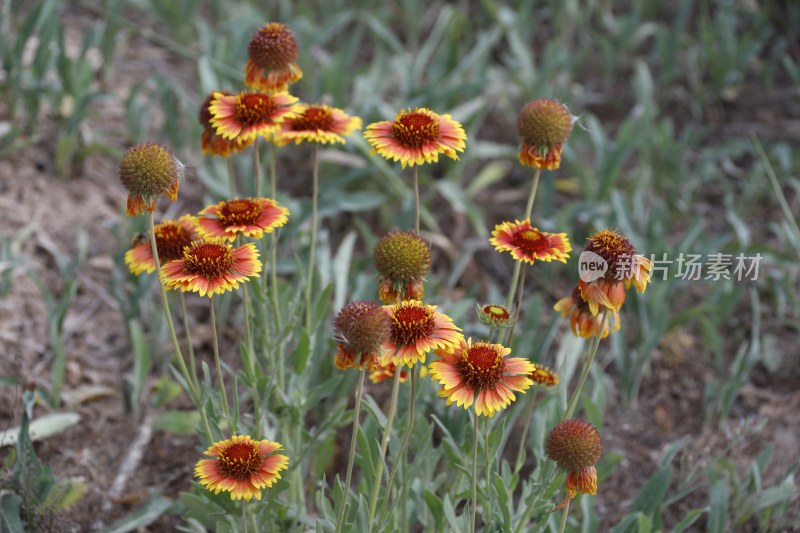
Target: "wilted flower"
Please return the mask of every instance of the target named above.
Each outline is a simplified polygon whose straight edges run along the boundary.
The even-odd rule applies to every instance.
[[[522,144],[519,154],[519,161],[524,165],[540,169],[554,170],[559,167],[564,143],[572,130],[574,118],[564,104],[552,99],[542,98],[531,101],[523,107],[518,116],[517,125],[518,132],[522,140]]]
[[[337,352],[334,359],[335,366],[340,370],[344,370],[348,368],[365,366],[372,371],[383,354],[390,335],[390,321],[388,316],[380,305],[367,301],[355,301],[347,304],[340,310],[335,319],[333,328],[334,338],[337,343]]]
[[[283,448],[279,443],[265,440],[257,441],[248,436],[234,435],[230,439],[216,442],[205,451],[205,454],[216,458],[199,460],[195,468],[195,476],[200,478],[199,483],[216,494],[222,491],[230,492],[232,500],[242,499],[249,501],[254,497],[261,500],[261,489],[270,487],[281,478],[280,472],[288,467],[288,456],[273,453]]]
[[[571,296],[559,300],[554,306],[554,310],[561,313],[563,318],[569,315],[570,323],[570,328],[574,335],[583,338],[588,338],[600,335],[603,339],[610,334],[620,329],[621,323],[618,311],[605,311],[610,314],[601,333],[600,329],[604,319],[601,316],[592,314],[589,308],[589,304],[585,301],[581,295],[580,287],[576,286],[573,290]]]
[[[463,339],[460,328],[454,325],[452,319],[436,310],[436,306],[424,304],[416,300],[405,300],[398,304],[383,307],[391,319],[391,329],[390,338],[385,347],[384,356],[379,363],[386,365],[393,363],[398,366],[405,365],[411,367],[419,361],[424,362],[427,353],[434,349],[445,351],[452,351]]]
[[[431,265],[431,252],[429,244],[416,233],[408,231],[393,231],[388,233],[378,241],[373,253],[373,261],[379,276],[379,298],[384,302],[393,303],[400,299],[420,299],[424,294],[424,287],[422,282]]]
[[[496,226],[489,241],[497,251],[510,253],[515,260],[532,264],[537,260],[549,262],[555,260],[566,263],[572,249],[568,239],[566,233],[547,233],[531,227],[529,219],[524,221],[504,222]]]
[[[197,239],[196,227],[196,217],[185,215],[176,220],[165,220],[155,225],[155,234],[156,246],[160,262],[164,264],[168,262],[183,258],[183,249]],[[155,262],[152,252],[150,240],[147,236],[140,234],[125,255],[125,261],[133,275],[139,275],[143,273],[152,273],[155,269]]]
[[[553,428],[547,440],[545,448],[548,457],[554,461],[567,472],[566,485],[566,497],[554,510],[564,507],[570,499],[574,498],[578,492],[595,495],[597,488],[597,473],[595,467],[603,452],[603,441],[598,431],[592,424],[580,419],[570,419],[561,422]]]
[[[155,210],[157,197],[161,195],[167,196],[172,202],[177,199],[180,178],[182,178],[185,166],[170,152],[161,145],[153,143],[145,143],[132,146],[124,154],[119,166],[119,178],[129,193],[127,204],[127,216],[134,216],[146,210],[151,212]]]
[[[279,146],[294,142],[298,144],[305,142],[311,142],[325,144],[345,143],[345,137],[349,136],[357,129],[361,128],[362,122],[360,118],[347,115],[343,110],[325,105],[319,104],[312,105],[304,104],[298,104],[295,109],[297,115],[282,122],[280,130],[275,134],[274,143]]]
[[[299,53],[298,47],[293,33],[286,25],[279,23],[267,23],[254,33],[248,45],[248,59],[245,69],[245,84],[251,88],[270,93],[287,91],[288,85],[301,79],[303,75],[302,71],[296,63]]]
[[[458,159],[457,152],[463,152],[465,148],[466,134],[462,126],[449,115],[439,115],[426,108],[416,108],[412,110],[401,110],[392,121],[383,121],[368,125],[364,136],[372,147],[372,153],[377,153],[388,160],[399,161],[403,167],[437,162],[439,154],[443,154],[453,159]]]
[[[239,284],[249,281],[248,277],[257,277],[262,267],[255,244],[249,243],[234,249],[223,239],[197,240],[184,249],[182,258],[161,266],[161,276],[166,288],[186,292],[197,292],[202,296],[211,296],[238,288]]]
[[[225,238],[232,241],[239,235],[256,239],[261,238],[264,233],[272,233],[274,229],[285,225],[288,220],[289,210],[278,205],[277,201],[267,198],[243,198],[219,202],[218,204],[206,207],[199,214],[198,229],[203,236],[209,238]]]
[[[533,384],[528,376],[535,368],[526,358],[506,358],[511,350],[499,344],[462,339],[459,345],[450,353],[438,349],[436,353],[441,359],[430,364],[431,378],[443,385],[439,395],[446,398],[448,405],[454,402],[467,410],[474,402],[476,415],[492,416],[510,405],[516,398],[513,391],[524,392]]]

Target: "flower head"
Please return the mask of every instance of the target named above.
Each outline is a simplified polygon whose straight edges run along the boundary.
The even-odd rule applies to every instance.
[[[274,229],[285,225],[288,220],[289,210],[278,205],[277,201],[267,198],[245,198],[218,202],[218,204],[206,207],[199,213],[198,230],[205,238],[225,238],[232,241],[239,235],[257,239],[262,237],[264,233],[271,233]]]
[[[580,287],[576,286],[573,290],[571,296],[559,300],[554,306],[554,310],[561,313],[563,318],[569,316],[570,322],[570,328],[574,335],[578,337],[585,338],[595,337],[599,335],[603,338],[607,337],[611,333],[618,331],[621,325],[619,314],[617,311],[607,311],[609,316],[601,332],[600,328],[603,323],[603,318],[598,315],[593,315],[590,310],[588,302],[585,301],[581,295]]]
[[[449,115],[439,115],[425,108],[416,108],[412,110],[401,110],[392,121],[383,121],[368,125],[364,136],[372,147],[372,153],[377,153],[387,159],[401,162],[402,167],[437,162],[439,154],[443,154],[453,159],[458,159],[457,152],[463,152],[465,148],[466,134],[462,126]]]
[[[161,266],[161,278],[167,288],[184,292],[197,292],[201,295],[210,297],[239,287],[239,283],[247,282],[249,277],[257,277],[262,267],[254,244],[249,243],[234,249],[223,239],[196,240],[184,249],[182,258]]]
[[[492,416],[510,405],[516,398],[513,391],[524,392],[533,384],[528,376],[534,369],[532,363],[523,358],[506,358],[511,350],[501,345],[482,341],[462,340],[453,352],[436,351],[440,359],[430,364],[431,378],[443,385],[438,395],[447,398],[447,405],[454,403],[467,409],[474,403],[476,415]]]
[[[445,351],[452,351],[463,339],[460,328],[454,325],[452,319],[436,310],[436,306],[424,304],[416,300],[405,300],[397,304],[383,307],[390,317],[391,323],[390,339],[385,346],[385,354],[380,363],[386,365],[393,363],[398,366],[405,365],[411,367],[419,361],[424,362],[427,353],[434,349]]]
[[[211,92],[201,104],[198,118],[203,130],[201,137],[201,148],[204,155],[215,155],[224,157],[228,157],[233,153],[237,153],[245,149],[252,143],[253,139],[243,140],[238,137],[232,140],[226,138],[218,134],[211,122],[213,116],[209,108],[214,99],[215,92]],[[220,91],[218,93],[226,96],[230,96],[230,92]]]
[[[378,241],[373,253],[373,261],[379,277],[379,298],[386,303],[395,302],[399,299],[420,299],[424,293],[424,287],[422,282],[431,265],[431,252],[429,244],[416,233],[408,231],[391,231]]]
[[[164,194],[172,201],[176,200],[179,187],[179,181],[182,176],[185,167],[174,155],[161,145],[153,143],[145,143],[132,146],[124,154],[119,166],[119,178],[129,193],[127,204],[127,216],[134,216],[146,210],[151,212],[155,210],[157,197]]]
[[[236,95],[226,95],[220,92],[216,92],[209,108],[212,115],[211,122],[218,134],[226,139],[247,142],[251,141],[258,136],[268,137],[280,129],[282,122],[286,119],[294,116],[294,105],[297,101],[296,97],[283,93],[273,95],[253,92],[243,92]]]
[[[537,260],[549,262],[555,260],[566,263],[572,249],[566,233],[550,233],[541,231],[532,227],[527,219],[523,221],[504,222],[496,226],[489,241],[497,251],[510,253],[515,260],[532,264]]]
[[[399,368],[394,363],[390,363],[387,365],[378,364],[370,374],[369,377],[372,382],[376,384],[384,381],[393,379]],[[401,366],[399,370],[400,374],[399,382],[403,383],[407,381],[409,376],[409,372]]]
[[[555,509],[561,508],[579,492],[586,494],[596,494],[597,486],[597,475],[595,467],[603,452],[603,441],[598,431],[592,424],[580,419],[570,419],[561,422],[553,428],[547,440],[545,448],[547,455],[568,473],[566,481],[567,496]]]
[[[574,118],[564,104],[552,99],[542,98],[531,101],[523,107],[518,116],[517,125],[518,132],[522,140],[522,144],[519,154],[519,161],[524,165],[540,169],[554,170],[560,166],[561,156],[563,145],[572,130]]]
[[[183,249],[197,239],[197,234],[195,229],[196,217],[185,215],[176,220],[165,220],[155,226],[155,234],[156,246],[160,262],[163,264],[183,257]],[[132,246],[125,254],[125,261],[133,275],[139,275],[143,273],[152,273],[155,269],[155,263],[149,238],[140,235],[134,242]]]
[[[281,129],[275,135],[274,141],[276,145],[281,146],[293,142],[299,144],[304,141],[325,144],[345,143],[345,137],[350,135],[357,129],[361,128],[362,122],[360,118],[347,115],[343,110],[320,104],[311,105],[299,103],[296,107],[296,115],[284,121],[281,125]]]
[[[638,254],[631,241],[619,233],[613,230],[604,229],[598,232],[588,239],[588,243],[583,253],[594,253],[608,267],[601,277],[592,276],[586,280],[582,278],[579,283],[580,294],[588,304],[591,314],[596,316],[602,307],[612,312],[619,311],[625,300],[625,291],[632,284],[636,287],[638,292],[644,292],[651,278],[651,264],[650,260]]]
[[[529,375],[530,379],[535,383],[547,387],[552,387],[559,384],[559,377],[555,372],[544,366],[536,363],[532,363],[533,369]]]
[[[248,87],[269,93],[282,92],[288,90],[288,84],[293,83],[301,79],[303,74],[296,62],[299,54],[298,46],[293,33],[286,25],[279,23],[267,23],[254,33],[248,45],[248,59],[245,69],[245,83]]]
[[[195,467],[195,476],[199,478],[199,484],[216,494],[222,491],[230,492],[232,500],[242,499],[249,501],[254,497],[261,500],[261,489],[270,487],[281,478],[280,472],[288,467],[288,457],[273,452],[283,449],[279,443],[265,440],[257,441],[248,436],[234,435],[229,439],[214,443],[203,453],[215,459],[201,459]]]
[[[505,306],[497,304],[476,304],[476,311],[480,322],[488,326],[498,328],[509,328],[513,323],[511,314]]]
[[[335,366],[341,370],[356,366],[360,367],[366,365],[371,371],[375,366],[383,353],[391,331],[390,319],[381,306],[370,301],[355,301],[347,304],[340,310],[335,319],[333,328],[334,338],[337,343],[337,353],[334,360]]]

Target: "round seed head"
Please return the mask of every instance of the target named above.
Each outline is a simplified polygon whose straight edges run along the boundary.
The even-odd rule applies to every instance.
[[[423,279],[431,266],[431,252],[430,247],[424,239],[414,232],[402,231],[394,231],[385,235],[376,245],[373,256],[375,267],[382,278],[389,278],[395,283],[405,284]]]
[[[380,305],[367,301],[355,301],[344,306],[334,320],[334,337],[346,350],[354,354],[362,355],[379,353],[383,344],[388,341],[391,329],[390,318]]]
[[[298,47],[293,33],[286,25],[278,23],[267,23],[253,34],[248,46],[248,56],[259,69],[276,70],[283,69],[297,60],[299,53]]]
[[[132,146],[126,151],[120,163],[119,176],[122,183],[131,195],[139,195],[146,199],[152,199],[160,195],[165,195],[174,200],[177,194],[179,179],[184,168],[174,155],[161,145],[153,143],[145,143]]]
[[[580,472],[585,469],[594,466],[599,460],[603,451],[603,441],[598,431],[592,424],[580,419],[570,419],[560,423],[554,427],[549,436],[546,445],[546,452],[549,458],[556,462],[560,467],[569,472]]]
[[[518,132],[524,142],[530,145],[548,148],[563,144],[571,132],[573,125],[573,118],[566,106],[553,99],[542,98],[531,101],[523,107],[519,114],[517,122]]]

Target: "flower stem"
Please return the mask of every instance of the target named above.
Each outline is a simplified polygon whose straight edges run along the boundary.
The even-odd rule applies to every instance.
[[[282,319],[279,306],[278,296],[277,273],[277,250],[278,230],[276,229],[271,234],[270,244],[271,254],[270,282],[269,286],[271,290],[270,295],[270,300],[272,304],[276,332],[277,346],[278,352],[277,356],[278,366],[278,383],[281,390],[284,390],[284,377],[285,373],[284,369],[283,344],[280,339],[282,334]],[[270,175],[270,193],[272,199],[276,199],[277,193],[277,179],[276,160],[277,156],[274,143],[270,145],[269,173]]]
[[[229,156],[227,159],[226,157],[226,162],[228,181],[229,195],[229,199],[233,199],[236,198],[236,189],[235,174],[232,160]]]
[[[311,336],[312,316],[312,292],[314,277],[316,246],[318,227],[318,175],[319,171],[318,164],[318,147],[314,142],[312,160],[312,207],[311,234],[308,265],[308,272],[306,286],[306,300],[305,325],[307,333]]]
[[[485,417],[483,434],[483,438],[485,459],[485,476],[486,498],[486,505],[484,515],[484,530],[491,530],[491,510],[493,509],[492,500],[493,494],[491,488],[491,469],[493,462],[490,453],[489,441],[491,418],[489,417]]]
[[[507,331],[508,331],[505,341],[505,346],[511,347],[511,342],[517,322],[518,322],[521,309],[524,292],[524,286],[528,269],[526,268],[522,270],[520,278],[519,287],[517,296],[516,309],[513,310],[513,321]],[[510,313],[512,308],[509,306]]]
[[[527,409],[524,415],[524,425],[521,433],[519,447],[515,463],[514,474],[519,473],[523,465],[523,456],[526,445],[527,437],[530,427],[533,415],[538,394],[538,389],[534,388],[532,396]]]
[[[419,188],[418,169],[418,165],[413,166],[413,186],[414,190],[415,210],[415,231],[418,235],[420,231],[420,197]]]
[[[193,379],[195,389],[199,389],[199,384],[197,376],[195,355],[190,327],[189,328],[189,323],[186,303],[184,293],[180,292],[180,297],[184,329],[185,333],[189,356],[189,367],[190,375]]]
[[[475,533],[476,529],[477,501],[477,467],[478,433],[478,416],[476,412],[474,415],[473,442],[472,453],[472,491],[471,512],[470,533]]]
[[[525,219],[529,220],[532,214],[532,210],[537,191],[540,178],[542,170],[537,168],[534,174],[530,192],[526,207]]]
[[[230,423],[231,421],[231,415],[224,383],[220,360],[215,311],[213,296],[209,298],[210,308],[210,317],[212,337],[212,342],[215,366],[219,390],[222,399],[225,415]]]
[[[566,410],[562,417],[562,421],[571,417],[574,413],[583,387],[602,338],[602,334],[607,322],[609,311],[603,311],[603,316],[598,334],[596,338],[590,345],[590,352],[585,362],[577,385],[571,397]]]
[[[400,377],[400,369],[396,368],[393,380],[393,384],[389,409],[387,416],[386,426],[383,433],[377,471],[370,496],[369,513],[369,523],[371,527],[376,512],[378,496],[380,489],[384,471],[383,462],[387,452],[391,434],[393,422],[396,414],[399,393]]]
[[[246,503],[243,499],[242,504],[242,516],[243,532],[246,533],[248,532],[247,518],[246,507]]]
[[[254,163],[256,179],[256,191],[255,193],[257,198],[261,198],[262,182],[262,174],[261,170],[259,148],[260,148],[259,143],[260,138],[261,137],[257,136],[254,141],[253,145],[254,157]]]
[[[566,526],[567,521],[569,512],[569,508],[571,500],[568,500],[565,507],[564,508],[560,525],[559,533],[564,533]]]
[[[363,385],[365,373],[365,369],[363,365],[360,371],[360,375],[357,387],[354,414],[353,429],[351,439],[346,476],[343,499],[342,500],[337,521],[336,530],[337,533],[341,532],[343,526],[346,513],[348,499],[357,441],[358,436],[360,408],[363,392]]]
[[[388,508],[387,507],[393,481],[399,467],[402,466],[404,470],[403,486],[406,482],[405,475],[406,453],[407,447],[413,430],[415,418],[415,406],[416,378],[418,370],[418,365],[412,369],[411,376],[411,381],[409,405],[409,418],[408,425],[404,434],[400,450],[398,454],[398,459],[393,466],[387,480],[387,490],[383,502],[384,509]],[[396,375],[400,373],[399,367],[396,371]]]
[[[527,523],[531,514],[535,509],[544,492],[546,491],[551,481],[550,479],[553,462],[549,461],[546,461],[536,482],[538,486],[533,498],[523,513],[522,517],[514,531],[514,533],[521,533],[524,527]]]

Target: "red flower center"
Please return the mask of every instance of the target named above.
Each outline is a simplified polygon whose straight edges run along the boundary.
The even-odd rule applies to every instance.
[[[220,453],[218,464],[219,470],[225,477],[240,480],[248,480],[258,471],[262,464],[263,458],[258,449],[257,443],[253,442],[238,442],[229,446]]]
[[[185,270],[192,274],[197,274],[210,279],[228,274],[234,263],[234,256],[229,246],[211,242],[196,242],[184,251]]]
[[[164,263],[182,258],[184,247],[190,245],[193,239],[192,233],[179,223],[175,222],[165,222],[155,226],[156,246],[160,261]]]
[[[422,304],[416,303],[409,304],[402,304],[394,310],[392,317],[391,340],[396,347],[413,345],[420,340],[430,338],[433,334],[435,330],[434,312]]]
[[[420,148],[439,137],[439,122],[432,117],[422,113],[413,112],[404,114],[396,118],[392,126],[392,132],[394,136],[400,144],[407,148]]]
[[[477,390],[492,388],[502,378],[505,367],[505,361],[495,345],[483,342],[478,342],[466,348],[454,365],[468,387]]]
[[[250,127],[262,122],[271,122],[273,116],[277,110],[277,105],[270,95],[255,93],[246,93],[239,96],[235,104],[234,115],[235,120],[241,124],[243,128]]]
[[[303,113],[292,120],[291,125],[292,130],[299,131],[315,131],[319,130],[326,131],[331,131],[333,124],[333,116],[331,110],[325,107],[319,106],[313,106],[307,108]]]
[[[220,223],[227,227],[242,225],[252,225],[256,224],[262,213],[262,206],[257,202],[247,199],[235,199],[227,202],[216,212]]]
[[[532,254],[543,251],[548,248],[548,238],[536,229],[524,229],[513,235],[513,245],[522,250],[527,254]]]

